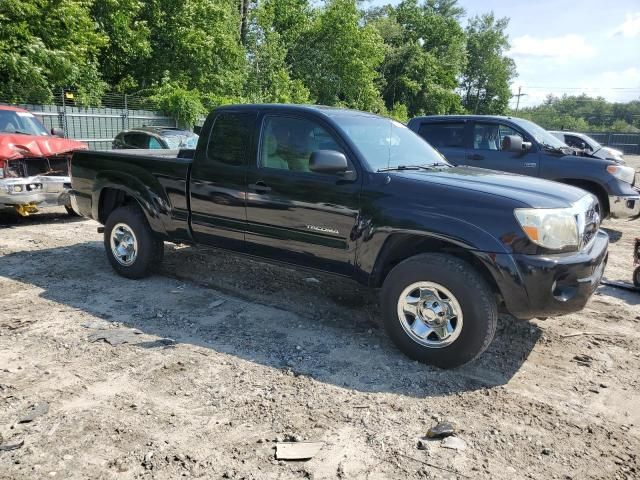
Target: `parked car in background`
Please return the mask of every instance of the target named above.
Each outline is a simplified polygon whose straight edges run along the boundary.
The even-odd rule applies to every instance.
[[[198,141],[198,135],[187,130],[173,127],[157,126],[144,126],[137,128],[123,131],[117,134],[112,145],[113,149],[194,149]]]
[[[618,150],[602,145],[594,139],[583,133],[560,131],[551,131],[549,132],[567,145],[577,150],[577,151],[586,153],[602,159],[615,161],[619,163],[624,163],[622,151]]]
[[[147,276],[161,262],[165,241],[200,243],[274,261],[344,276],[381,290],[381,317],[392,340],[411,358],[443,367],[453,367],[472,360],[486,349],[494,336],[499,308],[523,319],[581,310],[599,283],[607,260],[608,236],[600,227],[596,197],[580,189],[534,178],[481,169],[451,166],[430,145],[399,122],[367,113],[335,108],[288,105],[245,105],[220,107],[207,117],[193,159],[149,151],[76,152],[72,159],[72,202],[78,213],[102,223],[107,257],[117,273],[130,279]]]
[[[618,218],[634,218],[640,215],[640,191],[636,186],[635,170],[617,160],[603,159],[590,154],[579,155],[562,141],[538,125],[528,120],[512,117],[467,115],[417,117],[410,120],[408,126],[441,152],[447,160],[457,165],[465,165],[503,171],[548,179],[579,187],[595,195],[599,201],[600,215]]]
[[[0,208],[12,208],[22,215],[34,214],[40,207],[65,206],[69,214],[75,214],[70,206],[68,192],[71,186],[68,164],[72,150],[87,149],[87,145],[81,142],[63,138],[62,130],[56,129],[48,131],[36,116],[24,109],[0,105]]]

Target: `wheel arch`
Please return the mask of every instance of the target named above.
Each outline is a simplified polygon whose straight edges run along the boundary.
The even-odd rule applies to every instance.
[[[558,179],[557,181],[583,189],[595,195],[598,199],[605,212],[601,212],[603,218],[609,215],[610,209],[608,194],[602,186],[596,182],[591,180],[568,178],[563,179]]]
[[[413,256],[424,253],[445,253],[465,261],[475,268],[486,281],[492,290],[497,296],[501,297],[500,289],[494,277],[481,257],[480,253],[440,238],[411,234],[397,233],[389,236],[385,242],[376,260],[375,266],[370,278],[370,286],[377,288],[381,287],[385,279],[392,269],[401,262]]]

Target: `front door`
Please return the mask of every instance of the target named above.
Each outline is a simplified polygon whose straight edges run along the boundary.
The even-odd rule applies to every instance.
[[[244,230],[246,222],[245,202],[246,198],[246,176],[248,155],[252,155],[251,148],[257,113],[225,111],[214,118],[206,149],[199,148],[192,164],[190,190],[191,222],[194,239],[198,242],[236,250],[242,249],[244,245]],[[208,124],[202,129],[207,132]]]
[[[508,135],[518,135],[525,141],[529,141],[523,134],[510,126],[502,123],[482,122],[475,122],[472,129],[472,141],[470,147],[467,151],[467,165],[525,175],[537,176],[539,171],[538,156],[534,146],[529,150],[524,150],[520,152],[502,151],[503,138]]]
[[[346,153],[345,147],[329,126],[308,118],[292,116],[266,115],[262,121],[262,130],[256,163],[248,167],[247,180],[247,252],[287,262],[347,275],[352,273],[355,260],[355,241],[350,238],[358,220],[359,210],[360,179],[356,174],[354,165],[350,162],[350,174],[344,175],[316,173],[309,169],[310,155],[316,150],[334,150]]]

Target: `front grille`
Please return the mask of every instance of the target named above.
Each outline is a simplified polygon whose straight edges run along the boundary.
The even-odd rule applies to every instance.
[[[68,161],[67,156],[60,156],[56,155],[51,157],[29,158],[25,158],[8,161],[10,175],[7,176],[18,177],[47,176],[69,176]]]
[[[582,247],[587,246],[596,235],[600,226],[601,220],[601,213],[599,210],[599,205],[595,198],[584,214],[584,224],[582,236]]]

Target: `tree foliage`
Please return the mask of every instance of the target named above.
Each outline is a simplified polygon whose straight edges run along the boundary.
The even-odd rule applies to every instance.
[[[558,97],[549,95],[542,105],[520,109],[518,115],[532,120],[547,129],[592,132],[605,131],[628,132],[640,132],[640,100],[623,103],[615,103],[607,102],[603,97],[591,97],[583,94],[578,96],[566,96]]]
[[[97,31],[89,10],[92,1],[84,0],[1,0],[0,5],[0,98],[7,101],[20,101],[27,99],[36,102],[50,101],[54,92],[58,92],[63,88],[76,88],[78,101],[90,102],[100,97],[107,86],[101,77],[98,54],[107,43],[107,38]]]
[[[508,45],[504,31],[506,20],[485,16],[473,19],[465,31],[461,25],[465,13],[456,0],[404,0],[397,5],[365,9],[359,0],[167,0],[1,0],[0,5],[0,100],[45,102],[63,88],[73,90],[81,102],[98,104],[105,90],[151,97],[186,124],[192,123],[204,110],[230,102],[269,102],[322,103],[385,113],[403,121],[417,114],[456,113],[466,109],[494,113],[503,111],[508,100],[508,82],[513,76],[513,63],[503,55]],[[467,95],[460,96],[460,80],[471,86]]]
[[[467,63],[463,73],[461,83],[462,99],[463,105],[468,112],[480,114],[505,114],[508,108],[508,102],[511,97],[510,84],[516,73],[515,62],[504,54],[510,46],[505,31],[508,25],[509,18],[496,19],[492,13],[471,18],[466,29],[467,51]]]

